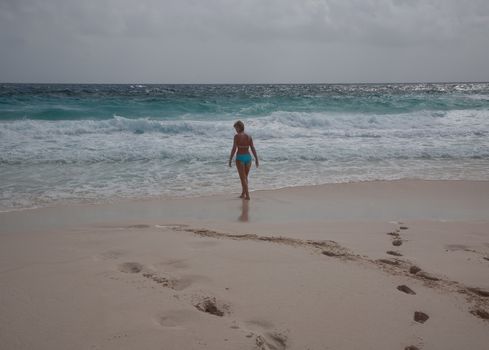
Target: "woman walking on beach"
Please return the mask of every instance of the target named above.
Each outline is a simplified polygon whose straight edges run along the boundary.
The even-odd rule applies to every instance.
[[[246,200],[250,200],[248,185],[248,176],[251,166],[252,158],[249,152],[249,147],[254,155],[256,167],[259,166],[258,156],[254,147],[252,137],[244,132],[245,127],[242,121],[237,121],[234,125],[237,134],[234,137],[234,141],[229,160],[229,167],[232,167],[232,160],[235,153],[237,150],[236,157],[236,166],[241,181],[242,191],[240,197]]]

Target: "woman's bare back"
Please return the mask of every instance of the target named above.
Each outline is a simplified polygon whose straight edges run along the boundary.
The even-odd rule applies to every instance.
[[[251,137],[245,133],[243,132],[235,135],[235,139],[236,145],[238,148],[237,152],[238,154],[249,153],[249,148],[251,144]]]

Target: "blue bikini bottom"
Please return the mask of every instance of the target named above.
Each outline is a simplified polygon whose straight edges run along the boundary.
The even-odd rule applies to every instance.
[[[246,153],[247,154],[237,154],[236,157],[236,161],[240,161],[241,162],[245,165],[250,164],[252,160],[252,158],[250,154]]]

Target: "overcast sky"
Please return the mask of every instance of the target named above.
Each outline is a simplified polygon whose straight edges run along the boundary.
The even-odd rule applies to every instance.
[[[0,0],[0,82],[161,83],[213,83],[386,82],[442,81],[489,81],[489,0],[171,0]]]

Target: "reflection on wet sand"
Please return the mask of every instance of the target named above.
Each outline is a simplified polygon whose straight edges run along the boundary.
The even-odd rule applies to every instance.
[[[239,221],[244,222],[248,222],[249,220],[249,200],[244,200],[243,198],[241,208],[241,214],[238,219]]]

